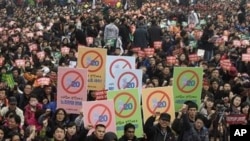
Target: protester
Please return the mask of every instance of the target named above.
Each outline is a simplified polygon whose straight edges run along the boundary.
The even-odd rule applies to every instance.
[[[176,141],[175,135],[170,127],[171,116],[169,114],[165,113],[161,113],[159,119],[158,123],[155,126],[154,123],[156,120],[156,115],[151,116],[146,122],[145,125],[145,132],[149,141],[156,141],[160,140],[169,141]]]
[[[175,136],[180,140],[188,139],[187,135],[192,132],[195,138],[199,136],[207,141],[207,133],[210,139],[228,140],[230,123],[227,117],[235,114],[246,117],[237,124],[249,125],[250,80],[249,45],[249,2],[238,0],[231,1],[213,0],[204,0],[154,1],[145,1],[141,0],[131,1],[125,0],[112,4],[106,1],[102,1],[64,0],[0,0],[0,100],[1,126],[4,130],[3,139],[17,140],[21,139],[47,140],[48,137],[55,140],[92,140],[92,138],[102,140],[114,140],[128,138],[132,140],[176,140]],[[88,133],[94,125],[85,125],[84,118],[88,116],[79,111],[79,114],[69,114],[63,109],[56,108],[59,92],[57,86],[62,82],[58,82],[58,67],[76,68],[78,61],[83,59],[78,57],[78,46],[84,46],[92,48],[107,48],[108,55],[119,56],[133,56],[137,59],[135,68],[143,70],[143,89],[171,86],[175,86],[174,71],[176,67],[199,67],[203,68],[202,91],[200,101],[184,102],[187,106],[186,113],[182,109],[176,111],[177,115],[169,117],[167,112],[162,114],[158,120],[156,115],[142,121],[148,121],[143,124],[146,136],[141,138],[136,138],[132,130],[137,131],[137,125],[128,122],[129,128],[124,130],[124,136],[116,136],[108,131],[108,127],[102,126],[97,127],[93,133]],[[88,90],[87,101],[94,101],[98,99],[97,90]],[[31,133],[32,126],[36,126],[36,131]],[[9,134],[11,130],[21,134]],[[197,129],[203,133],[197,135]],[[33,103],[35,98],[39,103]],[[194,60],[191,55],[196,55]],[[159,121],[156,125],[152,123]],[[206,128],[210,129],[208,134]],[[70,131],[65,131],[66,127]],[[75,136],[79,133],[79,137]]]

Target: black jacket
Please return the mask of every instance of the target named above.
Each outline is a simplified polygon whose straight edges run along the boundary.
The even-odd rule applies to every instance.
[[[118,141],[128,141],[127,137],[124,135],[120,138],[119,139]],[[136,136],[135,136],[133,140],[129,140],[132,141],[139,141]]]
[[[167,134],[164,135],[161,131],[160,126],[159,124],[155,125],[153,125],[155,120],[155,117],[151,116],[152,117],[148,118],[145,124],[145,132],[147,136],[148,139],[146,140],[151,141],[176,141],[175,134],[171,131],[173,130],[169,127],[167,127]]]
[[[93,132],[89,137],[88,135],[85,141],[103,141],[105,140],[101,140],[97,139],[97,138]]]

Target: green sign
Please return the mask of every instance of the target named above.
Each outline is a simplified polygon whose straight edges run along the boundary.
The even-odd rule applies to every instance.
[[[175,106],[175,111],[178,111],[182,106],[184,102],[188,100],[193,101],[199,105],[200,105],[201,99],[200,101],[201,97],[203,78],[203,69],[200,67],[175,67],[174,70],[174,78],[173,87]]]
[[[2,74],[2,78],[1,78],[3,82],[4,80],[5,84],[6,82],[7,84],[10,88],[14,88],[15,83],[12,73],[5,73],[7,74]]]
[[[143,137],[143,129],[142,122],[141,107],[139,101],[139,94],[138,89],[125,89],[127,90],[112,91],[108,91],[107,95],[108,97],[108,99],[113,99],[114,101],[115,108],[116,122],[116,126],[117,132],[116,132],[119,138],[124,135],[124,125],[128,123],[132,123],[136,127],[135,134],[137,137]]]

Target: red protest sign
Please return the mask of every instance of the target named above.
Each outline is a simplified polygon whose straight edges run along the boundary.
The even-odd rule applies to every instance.
[[[250,54],[242,54],[242,61],[244,61],[249,62],[250,60]]]
[[[167,64],[175,64],[177,59],[176,58],[175,56],[169,56],[167,57],[166,58]]]
[[[155,52],[154,48],[146,48],[145,47],[144,52],[147,57],[150,57],[154,55],[154,50]]]
[[[163,48],[162,47],[162,41],[155,41],[153,44],[154,48],[157,49]]]
[[[34,43],[30,44],[29,47],[30,51],[33,51],[38,49],[38,45]]]
[[[242,124],[246,122],[246,115],[242,114],[234,114],[226,116],[226,122],[231,125],[234,124]]]
[[[231,61],[228,59],[224,59],[226,60],[221,60],[220,63],[222,68],[228,70],[230,70],[230,68],[232,65]]]
[[[194,61],[195,62],[199,61],[199,56],[196,54],[190,54],[189,57],[189,61]]]
[[[44,77],[37,79],[38,86],[39,85],[49,85],[50,83],[50,78]]]
[[[24,67],[25,65],[25,60],[23,59],[16,59],[15,62],[16,66],[19,67]]]
[[[69,48],[65,46],[61,48],[61,53],[64,54],[69,54],[70,48]]]
[[[97,91],[95,92],[96,100],[107,100],[107,91],[105,90],[101,90],[103,91]]]

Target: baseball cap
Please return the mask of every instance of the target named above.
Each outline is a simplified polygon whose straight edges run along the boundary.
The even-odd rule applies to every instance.
[[[161,113],[159,119],[169,121],[171,120],[171,118],[170,114],[166,113]]]
[[[13,96],[9,98],[9,102],[12,106],[12,104],[17,104],[17,100],[15,96],[14,98]]]

